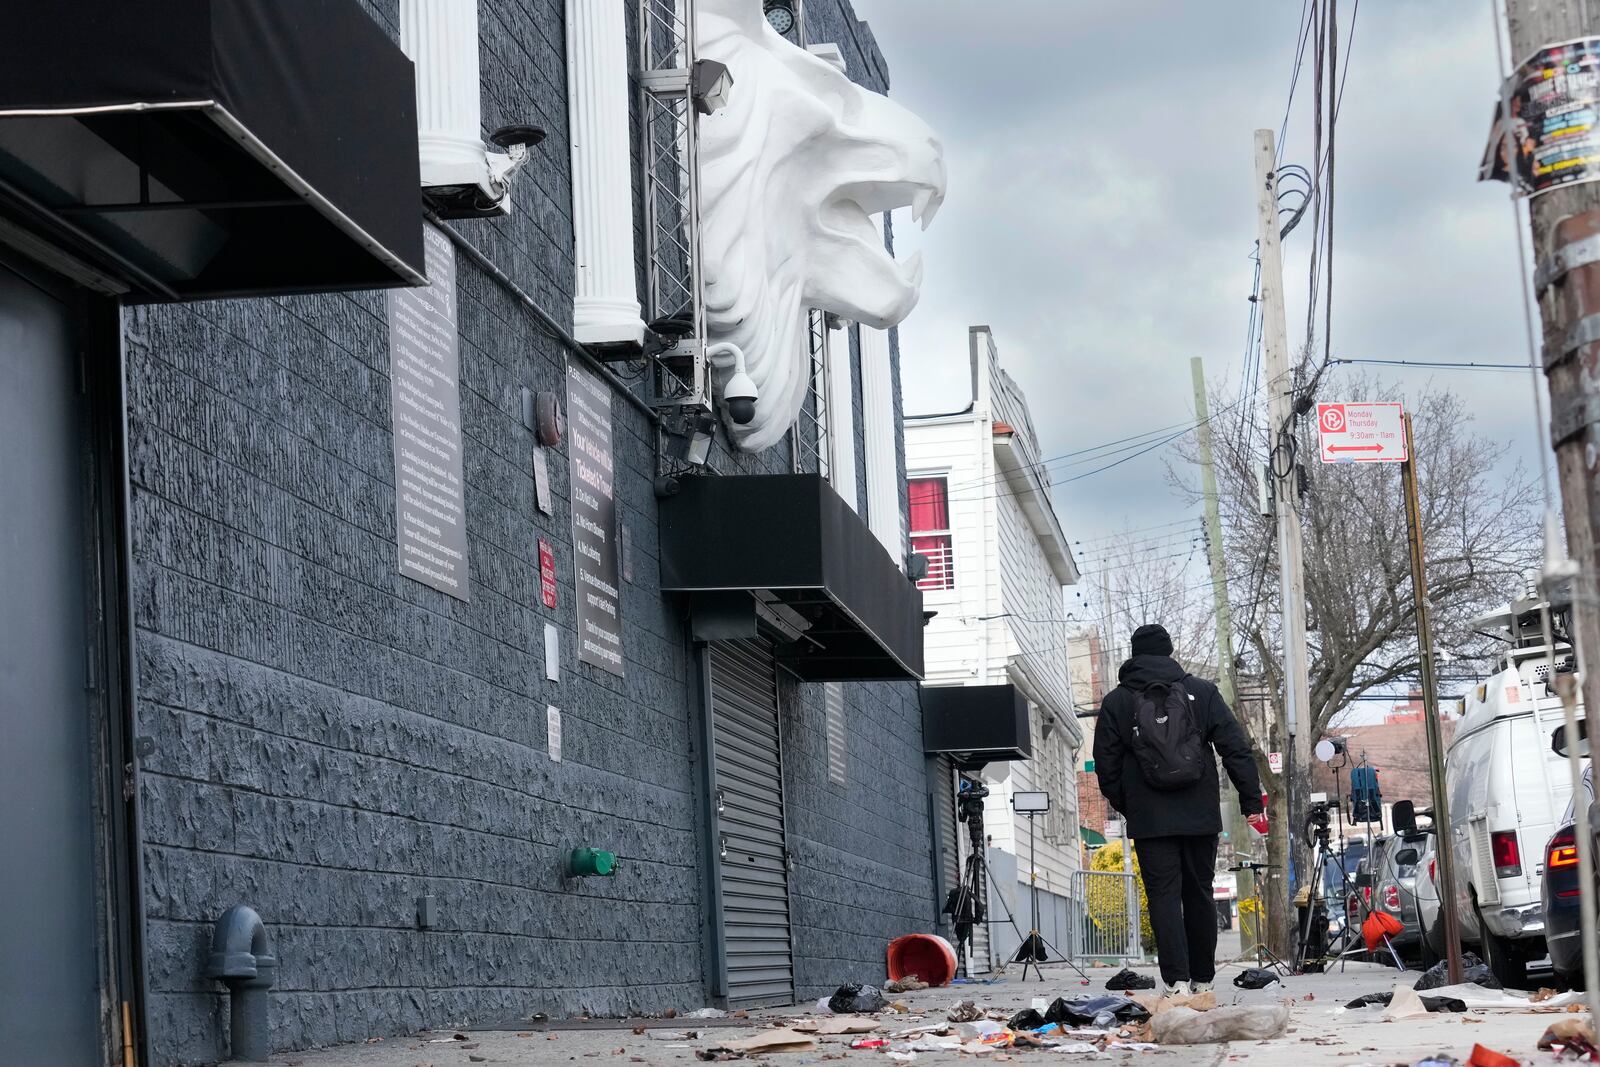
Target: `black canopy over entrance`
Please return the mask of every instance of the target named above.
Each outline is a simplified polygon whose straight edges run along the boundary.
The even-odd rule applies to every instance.
[[[703,636],[753,636],[758,615],[793,639],[778,646],[779,661],[799,678],[816,681],[919,679],[923,673],[923,596],[861,520],[823,479],[813,474],[789,475],[699,476],[681,478],[679,491],[660,503],[661,590],[691,592],[694,612],[711,616],[728,631],[711,635],[696,623]],[[741,608],[749,629],[739,633]]]
[[[79,0],[71,5],[16,5],[0,35],[0,237],[95,288],[149,300],[382,287],[422,283],[422,219],[412,63],[353,0]]]

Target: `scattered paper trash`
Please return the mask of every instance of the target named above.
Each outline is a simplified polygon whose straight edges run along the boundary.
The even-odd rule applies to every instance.
[[[840,986],[828,1000],[829,1009],[836,1014],[857,1014],[874,1013],[884,1011],[886,1006],[883,996],[879,989],[873,986],[864,986],[860,983],[849,983]]]
[[[950,1022],[959,1023],[965,1023],[983,1018],[983,1013],[972,1000],[963,1000],[948,1010],[947,1017]]]
[[[1382,1015],[1383,1021],[1390,1022],[1421,1017],[1428,1014],[1428,1010],[1415,990],[1402,983],[1396,985],[1391,995],[1390,1003]]]
[[[916,1059],[916,1055],[915,1051],[898,1051],[892,1050],[887,1053],[889,1058],[900,1061],[911,1061]]]
[[[1556,1050],[1591,1059],[1600,1058],[1594,1025],[1590,1019],[1580,1016],[1569,1016],[1552,1023],[1538,1040],[1537,1048],[1541,1050]]]
[[[684,1014],[680,1018],[694,1020],[727,1018],[728,1012],[712,1007],[704,1007]]]
[[[870,1033],[879,1029],[881,1025],[874,1019],[862,1019],[849,1016],[840,1017],[835,1016],[821,1019],[801,1020],[791,1024],[791,1028],[799,1032],[814,1034],[821,1036],[835,1036]]]
[[[1156,985],[1155,979],[1151,976],[1141,975],[1125,967],[1106,981],[1105,988],[1109,990],[1133,990],[1154,989]]]
[[[1233,984],[1237,987],[1245,989],[1260,989],[1275,982],[1281,984],[1281,980],[1277,974],[1269,969],[1258,967],[1251,967],[1244,970],[1233,979]]]
[[[1502,983],[1496,979],[1487,965],[1474,953],[1464,952],[1461,959],[1463,978],[1463,984],[1471,984],[1490,989],[1502,989]],[[1447,961],[1441,960],[1423,973],[1414,984],[1414,988],[1419,991],[1430,990],[1445,986],[1448,982]]]
[[[1053,1046],[1050,1051],[1057,1053],[1094,1055],[1100,1053],[1100,1047],[1094,1043],[1081,1042],[1062,1042]]]
[[[760,1055],[771,1053],[809,1051],[819,1047],[816,1038],[789,1028],[779,1028],[761,1032],[751,1037],[723,1042],[719,1048],[742,1053]]]
[[[645,1032],[648,1039],[658,1041],[671,1041],[680,1042],[687,1041],[697,1036],[696,1033],[665,1030],[651,1029]]]
[[[1442,996],[1420,996],[1420,1001],[1428,1013],[1451,1012],[1463,1012],[1467,1010],[1467,1004],[1459,998]],[[1370,1007],[1388,1007],[1394,997],[1394,993],[1370,993],[1352,1000],[1343,1007],[1347,1009],[1358,1009]]]
[[[1276,1037],[1284,1033],[1289,1024],[1290,1008],[1288,1004],[1269,1005],[1233,1005],[1202,1012],[1187,1007],[1177,1007],[1154,1016],[1150,1022],[1154,1042],[1162,1045],[1214,1044],[1237,1040],[1261,1040]]]

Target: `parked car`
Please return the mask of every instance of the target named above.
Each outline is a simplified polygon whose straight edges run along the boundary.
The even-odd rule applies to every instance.
[[[1416,888],[1419,922],[1422,932],[1421,955],[1423,966],[1431,966],[1446,955],[1446,945],[1440,913],[1437,880],[1437,833],[1428,833],[1420,853]]]
[[[1372,876],[1370,906],[1373,911],[1386,913],[1400,920],[1403,929],[1389,939],[1403,958],[1418,959],[1421,955],[1422,932],[1416,898],[1417,871],[1421,853],[1428,835],[1418,830],[1406,835],[1395,834],[1378,837],[1373,846],[1369,866]]]
[[[1447,750],[1446,775],[1450,809],[1449,843],[1457,872],[1455,906],[1463,942],[1475,945],[1500,981],[1511,988],[1526,988],[1528,964],[1545,956],[1545,915],[1541,895],[1542,856],[1534,851],[1556,831],[1558,817],[1571,792],[1567,769],[1545,742],[1550,725],[1561,720],[1560,701],[1550,691],[1547,676],[1552,656],[1558,673],[1576,669],[1563,614],[1551,613],[1556,640],[1553,650],[1543,644],[1540,603],[1529,598],[1474,622],[1473,629],[1499,628],[1511,638],[1502,668],[1463,697],[1463,714]]]
[[[1584,984],[1580,923],[1581,889],[1579,879],[1576,831],[1576,806],[1581,797],[1575,795],[1569,802],[1556,831],[1546,843],[1541,895],[1546,925],[1546,939],[1552,964],[1558,979],[1571,987],[1582,988]],[[1592,765],[1584,771],[1582,803],[1592,805],[1595,799]],[[1556,750],[1561,752],[1563,729],[1558,728],[1555,743]],[[1586,737],[1581,743],[1580,753],[1589,755]]]

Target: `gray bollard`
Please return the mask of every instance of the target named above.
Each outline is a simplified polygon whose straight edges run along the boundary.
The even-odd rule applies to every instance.
[[[244,905],[236,905],[228,910],[215,924],[207,976],[222,981],[230,991],[230,1057],[236,1061],[267,1062],[271,1051],[268,990],[274,985],[277,965],[263,921],[253,909]]]

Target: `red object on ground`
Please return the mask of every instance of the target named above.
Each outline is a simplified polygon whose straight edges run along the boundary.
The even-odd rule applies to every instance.
[[[932,986],[946,986],[955,978],[957,964],[955,952],[949,942],[940,936],[920,933],[901,936],[891,941],[887,949],[887,972],[890,980],[897,980],[912,975]]]
[[[1363,939],[1369,952],[1375,951],[1385,935],[1392,936],[1402,933],[1403,925],[1399,919],[1394,916],[1381,912],[1372,912],[1362,926]]]
[[[1520,1061],[1476,1043],[1467,1062],[1467,1067],[1520,1067]]]

